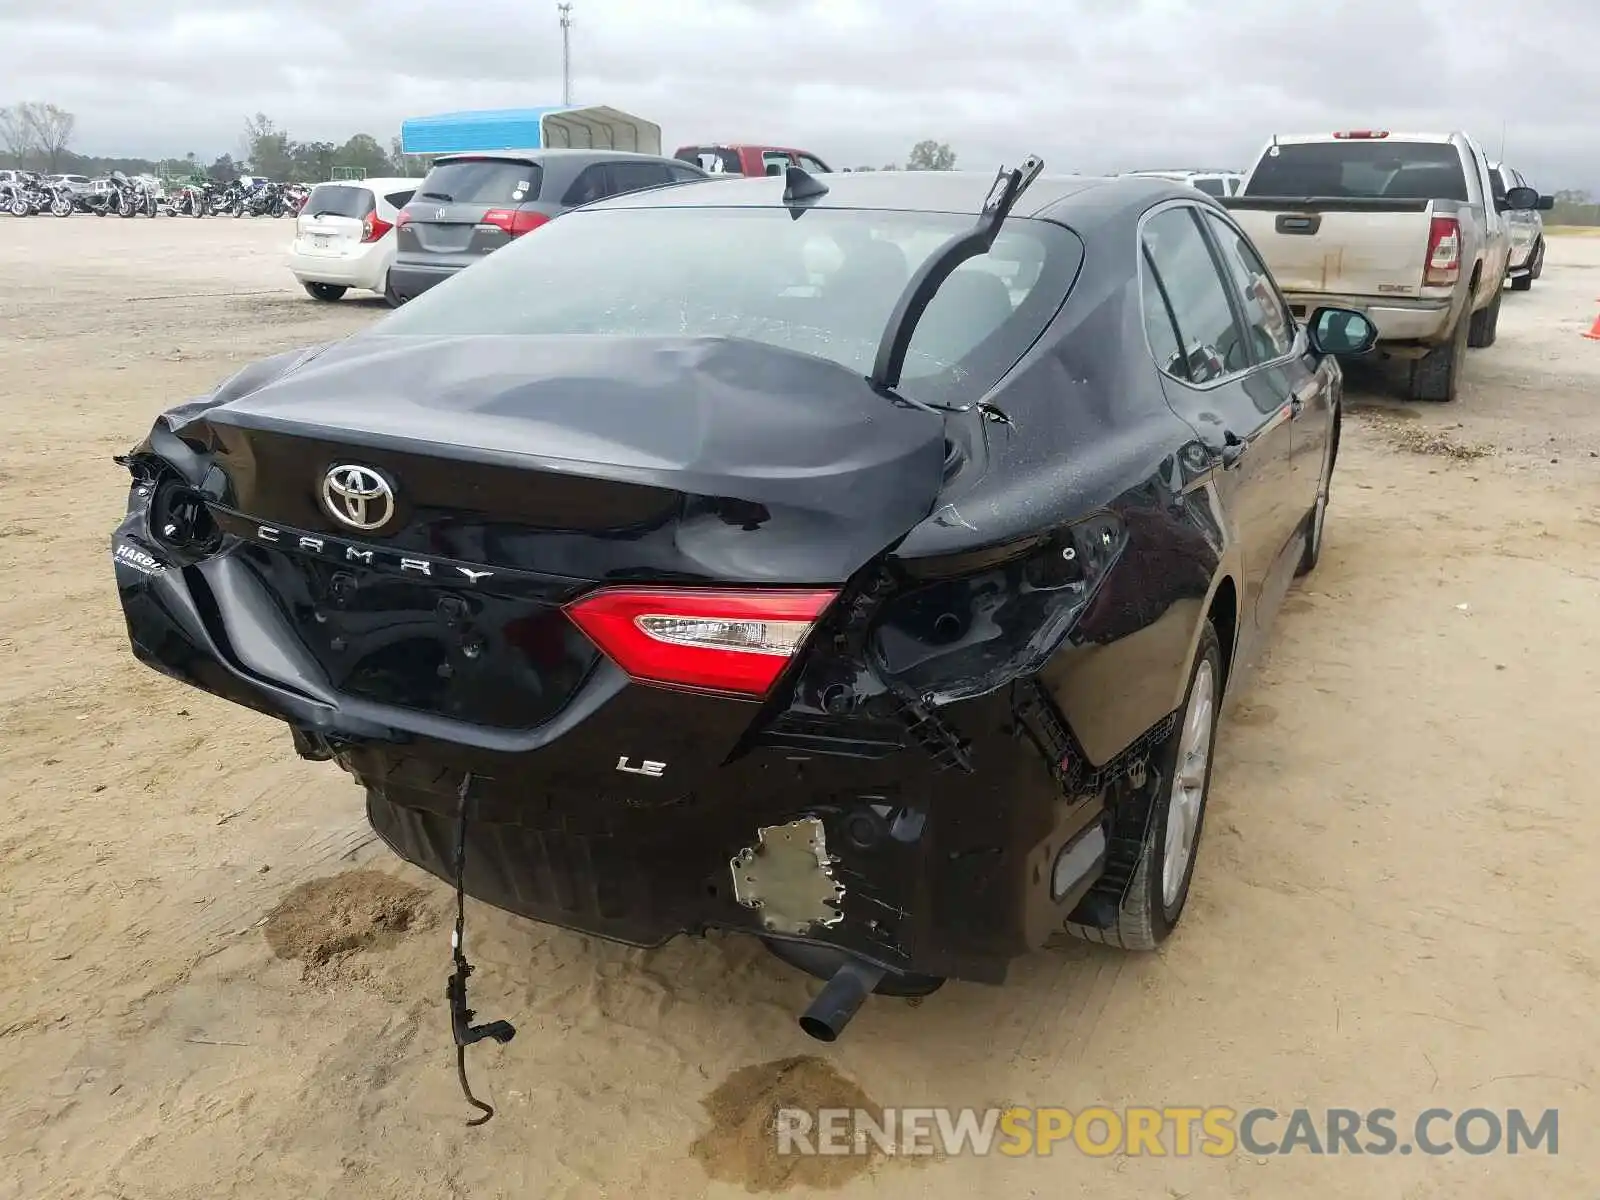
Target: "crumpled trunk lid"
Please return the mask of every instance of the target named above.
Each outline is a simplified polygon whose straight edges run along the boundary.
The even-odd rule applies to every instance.
[[[395,525],[369,536],[385,545],[591,579],[666,576],[745,582],[839,583],[927,515],[941,485],[945,449],[941,416],[890,402],[845,368],[805,355],[740,340],[497,337],[403,338],[365,336],[341,343],[263,386],[204,411],[177,433],[210,444],[230,483],[229,506],[255,519],[333,534],[353,534],[330,515],[320,496],[325,471],[347,460],[389,474],[400,510]]]
[[[422,339],[364,336],[285,364],[270,380],[220,388],[216,403],[180,409],[172,432],[204,453],[224,478],[213,510],[223,528],[240,538],[236,551],[201,565],[227,639],[251,670],[317,695],[358,697],[483,727],[525,731],[548,723],[580,689],[601,656],[559,609],[596,582],[842,584],[927,516],[941,487],[946,453],[943,417],[878,396],[859,376],[821,359],[738,340],[483,337]],[[340,520],[329,472],[353,466],[380,475],[391,488],[392,519],[365,531]]]

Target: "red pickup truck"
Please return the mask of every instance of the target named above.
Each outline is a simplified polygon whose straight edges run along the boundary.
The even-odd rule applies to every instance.
[[[798,166],[810,173],[829,173],[832,169],[810,152],[793,148],[764,145],[703,144],[680,147],[674,154],[677,159],[693,164],[714,175],[733,175],[756,176],[780,174],[790,165]]]

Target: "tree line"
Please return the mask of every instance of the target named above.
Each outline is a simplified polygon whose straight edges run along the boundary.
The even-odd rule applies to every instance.
[[[30,102],[0,107],[0,146],[9,167],[101,177],[116,169],[131,174],[204,176],[227,183],[246,173],[286,182],[313,183],[333,178],[336,171],[355,170],[370,176],[394,175],[412,177],[426,174],[427,159],[402,153],[399,137],[391,137],[386,146],[369,133],[357,133],[343,143],[295,140],[263,112],[246,119],[236,156],[225,152],[207,164],[193,151],[180,158],[153,160],[144,158],[84,155],[70,149],[76,116],[54,104]],[[929,139],[915,143],[905,163],[857,167],[853,170],[954,170],[957,158],[949,144]]]
[[[227,183],[246,173],[286,182],[313,183],[333,178],[336,171],[351,169],[370,176],[395,175],[415,178],[426,173],[427,158],[403,154],[399,137],[390,137],[387,148],[369,133],[357,133],[343,143],[295,140],[262,112],[246,119],[237,157],[225,152],[206,165],[191,151],[180,159],[153,160],[140,158],[81,155],[69,149],[77,121],[74,114],[52,103],[28,102],[0,107],[0,147],[12,168],[101,176],[117,169],[129,174],[206,176]],[[926,138],[913,146],[904,164],[854,166],[853,171],[955,170],[957,156],[948,143]],[[1555,193],[1556,206],[1544,219],[1554,225],[1600,225],[1600,202],[1588,191],[1570,189]]]
[[[337,169],[355,169],[370,176],[425,174],[425,160],[401,153],[399,137],[390,138],[387,148],[369,133],[357,133],[341,144],[325,141],[301,141],[290,137],[267,116],[259,113],[246,121],[237,154],[225,153],[206,163],[193,150],[180,158],[155,159],[127,156],[85,155],[70,149],[77,120],[74,114],[50,103],[28,102],[0,107],[0,148],[5,166],[44,172],[104,176],[117,169],[128,174],[205,177],[229,183],[246,173],[286,182],[314,183],[332,178]]]

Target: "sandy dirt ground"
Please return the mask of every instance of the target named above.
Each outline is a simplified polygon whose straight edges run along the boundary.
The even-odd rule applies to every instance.
[[[114,595],[107,536],[122,512],[127,478],[112,462],[166,405],[203,392],[250,358],[357,330],[384,311],[375,300],[319,305],[300,294],[281,265],[287,222],[77,219],[0,222],[0,1199],[176,1200],[455,1197],[733,1196],[766,1186],[845,1196],[1347,1197],[1582,1197],[1600,1177],[1600,737],[1600,343],[1580,338],[1600,310],[1600,240],[1552,240],[1546,276],[1531,294],[1507,294],[1498,346],[1471,354],[1466,394],[1454,405],[1406,406],[1379,371],[1355,376],[1322,566],[1289,597],[1270,653],[1226,715],[1195,891],[1182,933],[1151,957],[1080,946],[1023,960],[1004,989],[954,983],[920,1004],[877,999],[831,1049],[805,1039],[793,1019],[815,987],[747,941],[717,937],[639,953],[470,907],[476,1009],[518,1022],[514,1043],[474,1050],[471,1071],[500,1114],[483,1129],[464,1129],[443,1002],[450,894],[373,844],[356,791],[334,767],[297,761],[280,726],[169,682],[131,659]],[[819,1103],[1391,1107],[1405,1121],[1428,1107],[1560,1110],[1558,1155],[1089,1158],[1065,1148],[1048,1157],[829,1163],[791,1175],[754,1147],[762,1106],[785,1094]]]

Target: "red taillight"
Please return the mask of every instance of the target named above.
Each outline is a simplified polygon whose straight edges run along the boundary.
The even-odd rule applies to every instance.
[[[546,223],[550,218],[535,211],[520,209],[513,210],[491,209],[480,218],[479,225],[496,227],[514,238],[531,231]]]
[[[1434,217],[1431,222],[1423,283],[1427,286],[1452,286],[1458,281],[1461,264],[1461,234],[1458,219],[1451,217]]]
[[[394,226],[397,230],[406,227],[411,221],[411,217],[407,209],[402,209],[398,212]]]
[[[605,588],[574,602],[564,611],[633,680],[669,687],[761,698],[771,689],[804,642],[815,622],[836,596],[835,591],[791,590],[721,590],[681,588]]]
[[[1363,130],[1352,130],[1350,131],[1336,132],[1332,135],[1337,139],[1362,140],[1383,139],[1389,136],[1389,131]]]
[[[362,243],[368,243],[375,242],[382,238],[393,226],[388,222],[378,217],[373,213],[369,213],[364,217]]]

